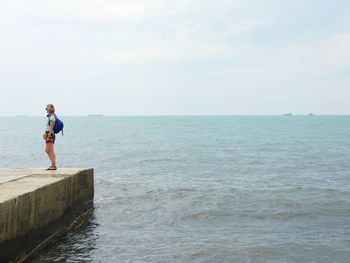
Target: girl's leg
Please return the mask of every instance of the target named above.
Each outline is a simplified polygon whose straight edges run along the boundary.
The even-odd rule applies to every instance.
[[[47,143],[46,146],[46,151],[48,155],[51,162],[51,164],[52,166],[56,166],[56,158],[54,150],[54,145],[51,143]]]
[[[44,144],[47,145],[45,147],[45,151],[49,158],[50,158],[50,149],[48,145],[48,143]]]

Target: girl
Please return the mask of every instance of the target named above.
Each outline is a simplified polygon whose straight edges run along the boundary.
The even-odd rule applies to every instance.
[[[56,117],[54,113],[55,112],[55,108],[52,104],[48,104],[46,108],[48,120],[46,125],[46,129],[44,135],[43,133],[43,137],[46,143],[46,150],[45,150],[51,162],[51,166],[46,170],[55,170],[57,169],[56,164],[56,158],[54,150],[55,136],[53,129],[56,121]]]

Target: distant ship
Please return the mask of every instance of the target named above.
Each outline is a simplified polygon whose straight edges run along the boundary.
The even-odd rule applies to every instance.
[[[286,114],[282,114],[282,116],[292,116],[292,113],[284,113]]]
[[[316,114],[311,113],[307,114],[310,116],[314,116]]]

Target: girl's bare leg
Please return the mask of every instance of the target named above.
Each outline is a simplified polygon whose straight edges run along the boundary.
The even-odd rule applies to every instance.
[[[56,166],[56,158],[54,150],[54,145],[51,143],[46,143],[46,153],[47,153],[49,158],[51,162],[52,167],[53,166]]]

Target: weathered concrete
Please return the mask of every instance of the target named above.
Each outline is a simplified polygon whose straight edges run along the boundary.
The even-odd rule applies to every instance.
[[[94,188],[93,181],[93,169],[75,169],[68,168],[55,171],[47,171],[44,169],[30,169],[0,170],[0,263],[4,262],[17,261],[31,253],[31,251],[66,228],[81,215],[85,212],[92,209],[93,205]]]

